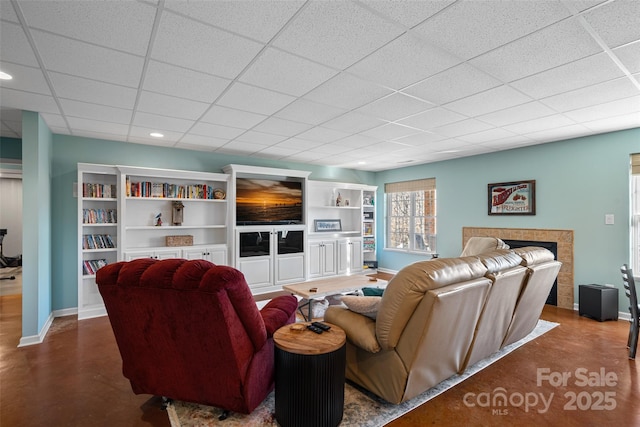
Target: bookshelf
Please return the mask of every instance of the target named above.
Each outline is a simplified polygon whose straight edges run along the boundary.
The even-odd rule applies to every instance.
[[[89,164],[80,163],[78,167],[78,185],[77,189],[78,211],[78,235],[79,239],[78,252],[78,320],[105,315],[106,311],[95,281],[95,273],[100,267],[118,261],[118,230],[119,226],[118,217],[119,206],[118,197],[118,170],[112,166]]]
[[[313,277],[337,274],[350,274],[362,271],[365,260],[375,261],[375,237],[374,198],[377,187],[360,184],[308,180],[309,202],[307,210],[307,217],[309,245],[312,249],[319,247],[318,255],[311,258],[309,264],[309,276]],[[332,231],[322,231],[316,226],[317,221],[339,221],[339,229]],[[327,244],[336,250],[326,251]],[[325,267],[328,265],[336,265],[337,269]]]
[[[229,257],[227,245],[229,208],[227,196],[229,178],[227,174],[148,168],[118,166],[122,190],[122,225],[120,229],[120,239],[123,259],[128,260],[142,257],[204,259],[220,264],[228,264]],[[169,243],[172,241],[183,241],[183,244]]]

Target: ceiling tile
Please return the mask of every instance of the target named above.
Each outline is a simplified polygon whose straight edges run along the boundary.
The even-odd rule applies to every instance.
[[[19,20],[17,16],[13,7],[12,3],[7,1],[0,1],[0,14],[2,21],[9,21],[15,23],[19,23]]]
[[[297,56],[271,48],[264,51],[250,66],[239,79],[240,81],[279,92],[297,96],[301,96],[323,83],[337,73],[337,71]]]
[[[244,69],[263,47],[263,45],[238,36],[171,13],[163,13],[151,55],[154,59],[227,78],[234,78]]]
[[[231,87],[217,102],[218,105],[260,114],[270,115],[281,109],[292,102],[295,98],[291,96],[255,87],[240,83],[234,83]]]
[[[193,120],[198,119],[205,111],[208,107],[208,104],[156,93],[146,91],[142,91],[138,100],[137,110],[148,113]]]
[[[500,81],[466,63],[463,63],[431,77],[417,84],[407,88],[402,91],[403,92],[433,103],[441,105],[501,85]]]
[[[299,152],[299,150],[293,149],[277,146],[271,146],[260,150],[259,154],[264,155],[271,156],[274,158],[280,158],[290,156],[295,154]]]
[[[48,127],[51,129],[53,128],[64,129],[64,134],[68,134],[69,130],[67,126],[67,123],[61,114],[49,114],[45,113],[40,115],[45,121]],[[20,116],[20,123],[21,121],[21,112],[19,112]],[[13,110],[16,111],[18,110]]]
[[[434,128],[458,121],[464,120],[466,117],[462,115],[443,108],[434,108],[427,111],[399,121],[397,123],[409,126],[428,131]]]
[[[402,28],[388,22],[354,3],[348,2],[335,2],[322,1],[307,3],[302,11],[297,17],[274,41],[275,46],[339,69],[344,69],[393,39],[403,32]]]
[[[599,52],[602,50],[581,25],[574,19],[568,19],[529,35],[471,60],[472,64],[505,82],[509,82],[577,60]],[[538,5],[538,2],[529,2],[533,5]]]
[[[502,110],[475,117],[480,120],[495,126],[502,126],[532,119],[548,116],[557,112],[542,103],[535,101]]]
[[[10,106],[13,108],[21,110],[36,111],[42,113],[49,113],[60,114],[59,109],[53,97],[44,95],[21,91],[10,89],[6,87],[0,87],[0,99],[3,106]]]
[[[508,149],[515,148],[522,145],[530,145],[536,141],[523,135],[516,135],[500,139],[496,139],[488,141],[482,143],[483,146],[490,147],[498,149]]]
[[[378,142],[379,140],[376,138],[368,136],[361,134],[355,134],[337,141],[338,144],[355,149],[365,147]]]
[[[579,123],[590,122],[606,118],[624,115],[633,112],[640,117],[640,96],[633,96],[631,97],[617,100],[588,107],[567,112],[564,113],[565,116]]]
[[[209,136],[196,135],[189,133],[182,136],[179,143],[182,143],[204,147],[208,147],[212,150],[221,147],[229,142],[229,140],[225,138],[217,138]]]
[[[640,41],[616,48],[613,52],[619,59],[627,69],[630,73],[636,73],[640,72]]]
[[[165,131],[184,132],[188,131],[193,125],[193,121],[171,117],[157,115],[141,112],[136,112],[132,125],[142,127],[153,129],[162,133]]]
[[[479,143],[483,143],[491,141],[515,136],[515,134],[506,130],[498,128],[488,130],[461,136],[457,138],[461,140],[470,143],[476,144]]]
[[[189,16],[195,19],[206,22],[226,30],[267,43],[297,11],[305,3],[301,0],[289,0],[283,1],[271,0],[267,2],[246,0],[240,1],[214,1],[210,2],[202,1],[190,2],[170,0],[165,0],[164,7]]]
[[[156,8],[141,2],[115,1],[97,2],[36,1],[24,1],[19,3],[24,16],[30,27],[39,29],[79,40],[138,55],[146,55],[148,41],[150,37],[156,12]]]
[[[491,128],[491,126],[478,120],[472,119],[468,119],[434,128],[431,130],[436,133],[447,137],[452,138],[472,133],[483,131]]]
[[[105,82],[132,87],[138,87],[141,77],[144,62],[143,58],[129,54],[93,45],[38,31],[32,31],[33,36],[45,66],[47,70],[59,72]],[[77,58],[82,58],[81,62]]]
[[[294,136],[311,128],[313,125],[291,121],[274,117],[270,117],[253,127],[253,130],[268,133],[285,136]]]
[[[79,101],[95,103],[115,107],[133,110],[137,94],[137,90],[132,88],[112,84],[54,72],[50,72],[49,76],[57,96],[60,98],[73,99]]]
[[[446,104],[446,108],[464,115],[471,117],[511,107],[532,101],[531,98],[506,85],[504,85]]]
[[[390,89],[384,88],[373,83],[362,80],[346,73],[340,73],[312,91],[305,95],[305,98],[313,101],[346,109],[353,109],[361,106],[392,93]]]
[[[353,112],[349,112],[323,123],[323,127],[343,131],[349,133],[351,132],[356,133],[378,126],[386,122],[376,118]]]
[[[396,1],[364,0],[359,1],[365,5],[372,8],[405,26],[410,28],[432,16],[455,1],[455,0],[407,1],[400,2]]]
[[[639,94],[639,90],[628,78],[624,77],[584,88],[546,98],[541,101],[546,105],[560,112],[573,110],[628,97]]]
[[[231,127],[212,124],[204,123],[196,123],[189,131],[190,134],[208,136],[216,138],[225,139],[229,140],[237,137],[245,132],[245,130]]]
[[[640,40],[640,2],[633,0],[616,0],[587,12],[583,15],[586,20],[603,39],[608,46],[612,48],[634,41]]]
[[[503,128],[514,133],[528,135],[540,130],[555,129],[576,124],[571,120],[563,115],[558,114],[555,115],[527,121],[505,126]]]
[[[51,96],[52,94],[48,84],[40,68],[29,67],[10,63],[0,62],[0,69],[14,77],[10,80],[0,80],[0,87],[6,87],[12,89],[36,93]]]
[[[626,129],[640,127],[640,114],[634,111],[634,113],[592,121],[582,124],[586,127],[592,130],[600,133],[605,132],[610,132],[622,129]]]
[[[85,118],[69,117],[66,119],[73,130],[72,134],[77,136],[77,130],[92,132],[98,132],[111,135],[116,136],[121,140],[125,139],[129,131],[129,124],[113,123],[100,120],[94,120]]]
[[[249,129],[266,119],[268,116],[224,107],[213,104],[201,119],[202,122],[224,125],[245,129]]]
[[[496,0],[492,1],[480,1],[458,2],[439,13],[414,29],[433,43],[442,47],[463,59],[469,59],[503,45],[540,29],[570,15],[569,11],[556,1],[520,1],[516,2]]]
[[[624,74],[611,58],[605,53],[600,53],[530,76],[510,83],[510,85],[530,96],[537,98],[543,98],[555,94],[569,91],[623,76]]]
[[[346,133],[318,126],[304,132],[303,132],[296,136],[303,139],[325,143],[333,142],[350,135]]]
[[[1,58],[3,62],[11,62],[28,66],[38,67],[39,63],[22,28],[18,25],[2,21],[0,27],[0,41],[2,42],[1,49],[2,54]],[[0,1],[1,5],[9,2]]]
[[[295,138],[290,138],[275,145],[284,148],[294,149],[298,151],[311,149],[320,146],[324,144],[323,142],[319,142],[302,139],[297,137]]]
[[[210,147],[206,145],[192,144],[184,142],[178,142],[172,147],[176,148],[188,150],[200,151],[205,152],[209,152],[214,151],[216,147]]]
[[[414,146],[422,146],[427,145],[433,142],[438,141],[445,139],[444,136],[428,132],[421,132],[404,137],[395,139],[395,141],[404,144]]]
[[[267,147],[267,145],[240,141],[234,141],[233,144],[227,144],[217,149],[216,152],[228,154],[232,154],[247,155],[255,153]]]
[[[270,146],[278,143],[286,139],[287,136],[277,135],[250,130],[240,135],[236,139],[236,141],[251,142],[264,145],[268,145]]]
[[[320,124],[333,118],[345,112],[345,110],[314,102],[303,99],[299,99],[279,111],[276,115],[277,117],[303,123],[314,124]]]
[[[458,58],[438,48],[428,44],[423,40],[411,34],[404,34],[381,48],[349,68],[348,71],[365,79],[376,82],[396,90],[406,87],[451,67],[461,62]]]
[[[165,137],[161,138],[153,137],[149,134],[157,130],[156,129],[139,126],[131,126],[128,139],[130,142],[145,143],[152,143],[153,145],[166,146],[172,145],[182,137],[183,133],[165,130],[162,132]]]
[[[148,64],[144,79],[143,89],[148,91],[160,93],[177,97],[185,98],[196,101],[211,103],[217,99],[218,97],[231,82],[231,80],[225,79],[207,74],[151,60]]]
[[[421,132],[414,128],[404,126],[397,124],[389,123],[384,125],[362,132],[362,135],[374,137],[375,138],[387,140],[399,138],[414,134]]]
[[[91,119],[95,120],[129,125],[131,123],[132,111],[114,107],[88,103],[72,100],[61,99],[60,102],[62,109],[66,117],[73,117]]]
[[[544,130],[540,130],[526,134],[528,137],[542,141],[554,141],[588,135],[590,133],[588,129],[581,125],[573,124],[566,126]]]
[[[395,93],[391,95],[380,99],[356,110],[357,112],[386,120],[393,121],[431,109],[434,105],[400,93]]]

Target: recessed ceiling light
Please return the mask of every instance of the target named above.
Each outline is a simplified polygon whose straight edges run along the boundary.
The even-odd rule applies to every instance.
[[[11,80],[13,77],[9,74],[6,73],[2,71],[0,71],[0,80]]]
[[[361,165],[365,165],[366,163],[366,161],[358,161],[358,163],[356,164]]]
[[[165,136],[161,133],[157,132],[153,132],[149,134],[151,135],[150,136],[157,138],[161,138]]]

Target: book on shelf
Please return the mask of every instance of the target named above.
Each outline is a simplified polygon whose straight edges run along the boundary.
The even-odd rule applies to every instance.
[[[90,198],[115,198],[117,193],[116,186],[115,184],[103,184],[87,183],[83,183],[83,197]]]
[[[115,248],[115,245],[111,236],[107,234],[88,234],[83,236],[83,249],[106,249]]]
[[[127,177],[126,185],[127,197],[154,198],[169,198],[192,199],[214,199],[214,188],[206,184],[198,184],[182,185],[167,183],[154,183],[146,181],[140,182],[131,182]]]
[[[117,223],[117,209],[96,209],[85,208],[83,211],[83,224],[99,224],[108,223],[113,224]]]
[[[98,259],[94,260],[83,260],[83,275],[95,275],[98,270],[103,267],[107,265],[108,263],[106,259]]]

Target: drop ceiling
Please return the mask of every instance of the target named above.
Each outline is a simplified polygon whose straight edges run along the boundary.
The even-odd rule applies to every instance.
[[[235,155],[375,171],[480,154],[640,126],[640,0],[436,1],[172,1],[44,1],[0,0],[0,70],[13,75],[13,80],[0,80],[1,136],[21,137],[21,110],[38,111],[53,133]],[[160,139],[149,136],[154,131],[165,135]]]

